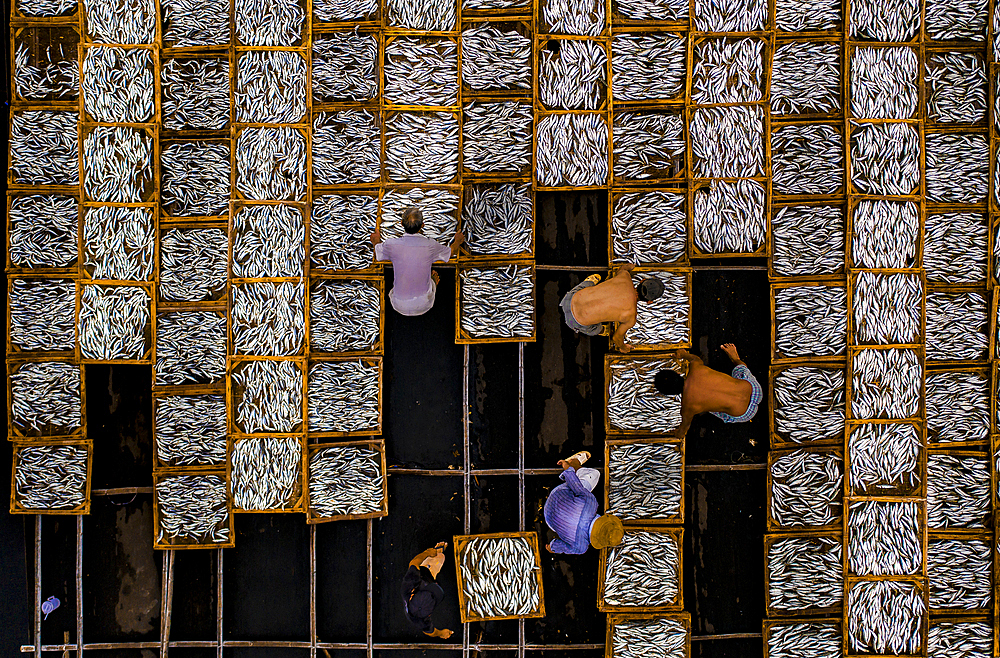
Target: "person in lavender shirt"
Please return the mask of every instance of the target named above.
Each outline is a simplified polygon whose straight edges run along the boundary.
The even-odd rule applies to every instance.
[[[456,232],[453,243],[450,248],[422,235],[423,219],[421,209],[410,206],[403,211],[401,223],[405,232],[403,236],[382,242],[378,230],[372,234],[371,240],[375,247],[375,258],[380,261],[387,260],[392,262],[394,270],[394,285],[388,296],[394,309],[403,316],[419,316],[430,310],[434,304],[437,284],[439,280],[438,274],[431,269],[435,261],[448,262],[457,252],[464,239],[460,230]]]
[[[551,491],[544,505],[544,516],[546,524],[559,536],[545,547],[550,553],[583,554],[591,546],[600,549],[616,546],[621,543],[624,533],[621,519],[611,514],[597,515],[597,499],[592,492],[601,474],[595,469],[581,467],[591,457],[588,452],[582,451],[557,463],[564,469],[560,477],[564,482]]]

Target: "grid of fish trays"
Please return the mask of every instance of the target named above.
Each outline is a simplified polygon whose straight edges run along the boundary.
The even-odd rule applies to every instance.
[[[545,609],[539,540],[537,532],[504,532],[476,535],[457,535],[453,539],[461,622],[492,621],[516,619],[540,618],[545,616]]]
[[[683,363],[676,360],[673,353],[606,354],[604,367],[605,383],[605,428],[608,435],[615,438],[660,437],[671,435],[681,424],[680,395],[663,396],[655,391],[654,379],[657,372],[668,368],[683,373]]]
[[[604,509],[612,512],[628,525],[682,525],[684,518],[684,476],[685,458],[684,441],[663,437],[630,437],[626,438],[608,438],[605,447],[605,466]]]
[[[628,613],[608,615],[605,649],[605,658],[629,658],[650,655],[654,652],[673,657],[691,656],[691,627],[690,614],[685,612],[661,615]]]
[[[601,549],[599,562],[597,604],[602,612],[651,613],[679,611],[683,609],[683,528],[654,525],[630,525],[625,527],[623,541],[617,547]]]

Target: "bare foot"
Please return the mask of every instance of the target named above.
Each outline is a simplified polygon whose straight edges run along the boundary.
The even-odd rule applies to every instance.
[[[730,359],[735,363],[739,362],[741,360],[739,356],[738,352],[734,344],[730,343],[725,344],[721,345],[721,349],[726,352]]]
[[[440,278],[437,272],[432,270],[431,275],[431,277],[435,285],[439,285],[439,280]]]

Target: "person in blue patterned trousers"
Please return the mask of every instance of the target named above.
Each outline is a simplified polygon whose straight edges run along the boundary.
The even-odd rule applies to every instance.
[[[729,423],[749,422],[755,415],[762,397],[762,388],[745,363],[741,359],[734,344],[728,343],[721,346],[735,366],[730,376],[707,367],[702,359],[683,350],[677,353],[678,358],[690,362],[686,378],[672,370],[661,370],[655,375],[654,386],[659,393],[666,395],[681,395],[681,423],[675,432],[676,438],[684,439],[695,415],[706,412],[710,413]]]

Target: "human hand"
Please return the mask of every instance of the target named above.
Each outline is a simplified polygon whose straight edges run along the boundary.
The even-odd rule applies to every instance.
[[[440,553],[449,546],[447,542],[438,542],[434,547]]]
[[[632,346],[626,343],[625,343],[624,339],[617,339],[614,341],[617,349],[623,353],[628,353],[632,351]]]
[[[465,239],[464,235],[460,229],[456,231],[453,241],[454,246],[459,246],[464,243]]]
[[[548,552],[552,553],[551,544],[549,543],[548,542],[545,546],[545,548]]]
[[[377,245],[381,242],[380,235],[378,231],[374,231],[370,236],[370,240],[373,244]]]

